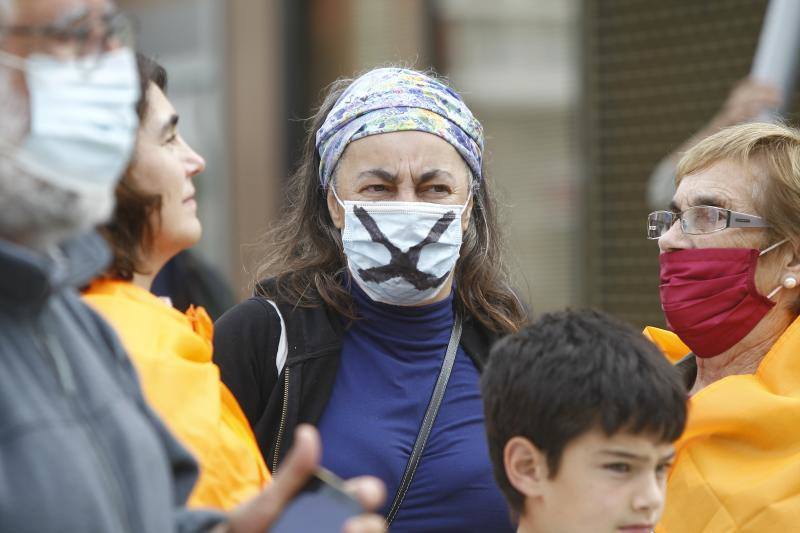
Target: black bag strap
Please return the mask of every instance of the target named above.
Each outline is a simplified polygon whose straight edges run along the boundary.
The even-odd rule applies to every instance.
[[[387,516],[387,521],[390,525],[395,518],[412,481],[434,423],[446,389],[457,352],[462,332],[462,320],[460,314],[456,311],[453,327],[445,356],[431,397],[398,489]]]

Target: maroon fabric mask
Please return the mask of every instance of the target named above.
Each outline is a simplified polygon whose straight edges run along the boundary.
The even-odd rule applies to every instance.
[[[662,306],[668,325],[697,356],[706,358],[718,355],[736,344],[749,333],[774,305],[773,301],[757,292],[755,285],[755,270],[760,253],[758,249],[736,248],[706,248],[682,250],[660,254],[660,295]]]

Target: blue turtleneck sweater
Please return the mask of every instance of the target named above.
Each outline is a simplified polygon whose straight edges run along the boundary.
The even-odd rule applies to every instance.
[[[387,501],[382,513],[387,512],[403,474],[443,360],[454,321],[452,295],[443,301],[419,307],[400,307],[374,302],[353,283],[352,292],[361,318],[344,334],[340,366],[329,402],[319,424],[323,445],[322,465],[345,478],[361,475],[374,475],[383,480],[387,488]],[[411,486],[391,528],[391,532],[487,532],[500,533],[513,531],[506,505],[493,479],[484,428],[478,370],[460,346],[444,398]]]

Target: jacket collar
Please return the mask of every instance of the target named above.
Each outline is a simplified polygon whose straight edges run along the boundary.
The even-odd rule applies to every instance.
[[[323,304],[315,307],[304,307],[278,300],[276,303],[285,322],[288,345],[286,365],[292,366],[308,359],[329,356],[339,357],[341,348],[341,342],[345,329],[345,320]],[[481,373],[487,361],[492,344],[498,339],[499,335],[486,329],[481,323],[470,316],[466,314],[460,344]]]
[[[296,302],[288,302],[280,297],[276,278],[268,278],[258,282],[255,295],[274,301],[285,321],[287,337],[289,341],[286,364],[291,366],[307,359],[322,356],[339,356],[341,348],[341,340],[346,328],[346,320],[334,312],[326,305],[302,306]],[[491,346],[501,335],[488,330],[477,320],[465,313],[463,330],[460,344],[481,373],[488,359]]]
[[[26,309],[30,311],[39,310],[51,295],[65,288],[72,287],[76,288],[85,285],[106,267],[110,259],[110,252],[103,239],[95,231],[67,240],[47,253],[41,252],[0,239],[0,307],[7,309]]]

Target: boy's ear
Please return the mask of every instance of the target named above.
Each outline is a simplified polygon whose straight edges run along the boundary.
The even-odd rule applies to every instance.
[[[511,485],[525,497],[534,497],[542,495],[544,482],[548,479],[548,472],[545,455],[532,443],[526,438],[519,436],[515,436],[506,443],[503,456],[506,475]]]

